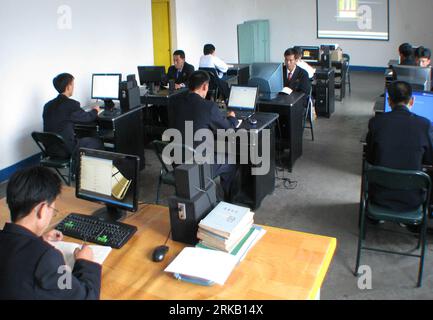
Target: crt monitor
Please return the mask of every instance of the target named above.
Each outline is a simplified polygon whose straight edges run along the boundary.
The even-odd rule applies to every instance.
[[[430,91],[431,87],[431,67],[408,66],[402,65],[391,65],[396,78],[398,80],[406,81],[412,85],[414,89],[421,91]]]
[[[160,84],[165,81],[166,74],[165,71],[165,67],[163,66],[138,66],[138,71],[140,83],[140,85],[150,85],[150,89],[153,93],[155,84]]]
[[[93,213],[103,220],[112,221],[117,221],[123,219],[126,215],[126,210],[134,212],[138,209],[138,190],[139,164],[140,160],[138,156],[115,153],[90,149],[81,148],[79,151],[78,168],[76,187],[76,197],[82,199],[94,202],[105,204],[105,208]]]
[[[414,104],[411,110],[411,112],[428,119],[433,123],[433,92],[415,91],[413,93],[414,100]],[[390,112],[391,108],[388,102],[388,92],[386,92],[385,99],[385,105],[384,112]]]
[[[228,104],[228,109],[235,111],[242,111],[242,110],[254,112],[256,104],[258,93],[258,87],[243,86],[237,85],[232,85],[231,87],[229,99]]]
[[[317,62],[317,64],[320,60],[320,47],[316,46],[296,46],[295,48],[299,50],[301,52],[302,56],[301,58],[306,62]]]
[[[259,89],[260,96],[265,99],[267,98],[271,99],[275,97],[283,88],[283,74],[282,63],[253,63],[251,66],[251,76],[248,85],[251,86],[257,86]]]
[[[92,93],[91,95],[92,99],[99,99],[103,100],[107,109],[112,109],[114,106],[113,100],[119,100],[119,88],[121,80],[121,74],[92,74]]]

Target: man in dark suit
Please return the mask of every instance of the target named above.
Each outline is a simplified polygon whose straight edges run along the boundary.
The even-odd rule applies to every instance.
[[[175,90],[185,87],[187,87],[188,83],[188,79],[190,75],[195,71],[194,66],[188,64],[185,60],[185,52],[181,50],[178,50],[173,53],[173,61],[174,65],[170,66],[167,73],[167,80],[175,80]]]
[[[388,86],[389,101],[392,111],[372,118],[369,123],[369,129],[367,137],[367,151],[366,156],[369,163],[373,165],[405,170],[421,170],[423,164],[433,164],[433,130],[430,120],[416,115],[410,112],[410,109],[413,105],[414,101],[410,84],[402,81],[395,81]],[[423,191],[405,192],[399,192],[372,185],[370,188],[370,197],[371,201],[378,204],[396,211],[403,211],[417,209],[422,202],[424,195]]]
[[[60,241],[63,237],[62,233],[55,230],[45,233],[46,229],[50,226],[52,218],[56,214],[55,202],[61,191],[61,182],[58,176],[47,168],[41,167],[33,167],[16,172],[11,178],[7,187],[7,201],[10,211],[12,223],[7,223],[0,233],[0,300],[22,300],[99,299],[101,283],[101,266],[93,261],[93,253],[91,248],[86,245],[74,252],[76,261],[73,270],[67,270],[62,253],[54,248],[48,241]]]
[[[214,134],[217,129],[233,129],[237,126],[238,121],[234,112],[229,112],[226,117],[221,113],[218,106],[215,102],[205,99],[209,88],[210,77],[206,71],[196,71],[189,77],[189,86],[190,92],[177,98],[169,112],[170,127],[180,131],[183,139],[183,143],[188,145],[189,141],[185,141],[186,131],[186,121],[192,121],[194,135],[198,130],[205,129],[211,130]],[[213,177],[220,176],[225,195],[225,199],[229,199],[231,194],[232,184],[236,171],[236,165],[227,163],[227,159],[223,159],[226,161],[217,161],[213,166]],[[201,142],[194,142],[194,146],[188,146],[195,148],[202,143],[206,142],[204,138]],[[217,160],[216,154],[214,159]]]
[[[306,106],[308,99],[308,95],[310,94],[311,84],[308,74],[305,70],[297,66],[297,64],[300,58],[299,51],[293,48],[291,48],[286,50],[284,54],[285,58],[285,64],[283,68],[283,79],[284,87],[290,88],[293,91],[298,92],[302,92],[305,94],[304,101],[304,105]]]
[[[415,53],[413,48],[411,44],[407,43],[404,43],[399,46],[400,65],[415,66],[416,66]]]

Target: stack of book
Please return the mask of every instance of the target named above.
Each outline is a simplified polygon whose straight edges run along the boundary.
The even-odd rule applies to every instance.
[[[238,206],[224,202],[220,202],[199,224],[197,236],[200,241],[197,247],[223,251],[235,255],[240,262],[249,250],[264,234],[265,230],[260,227],[253,224],[254,213],[248,208]]]

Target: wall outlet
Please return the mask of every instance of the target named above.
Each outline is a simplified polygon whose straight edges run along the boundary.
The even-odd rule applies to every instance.
[[[178,209],[179,219],[182,220],[186,220],[186,205],[183,203],[178,203]]]

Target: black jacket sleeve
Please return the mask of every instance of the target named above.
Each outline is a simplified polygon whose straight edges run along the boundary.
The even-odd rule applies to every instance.
[[[370,164],[374,164],[375,155],[374,153],[374,149],[373,134],[374,118],[371,118],[368,125],[368,131],[366,139],[366,159]]]
[[[423,159],[423,164],[429,165],[433,165],[433,127],[430,122],[429,124],[427,136],[427,147],[424,154]]]
[[[98,114],[96,110],[92,110],[88,112],[84,111],[80,106],[79,102],[74,101],[74,106],[72,107],[71,114],[71,120],[75,123],[88,123],[92,122],[96,120]]]
[[[295,91],[300,91],[304,93],[305,95],[309,95],[310,94],[311,84],[310,80],[308,77],[308,73],[304,70],[302,70],[301,75],[299,79],[299,83]]]
[[[88,300],[92,300],[99,299],[101,283],[101,271],[102,267],[98,264],[89,261],[77,260],[71,275],[65,267],[65,263],[62,254],[57,250],[53,248],[46,251],[37,265],[35,270],[36,296],[42,299]]]
[[[227,129],[225,130],[232,128],[232,129],[236,128],[238,121],[236,118],[232,117],[227,118],[221,113],[217,105],[213,104],[211,108],[211,125],[213,130],[220,129]]]

